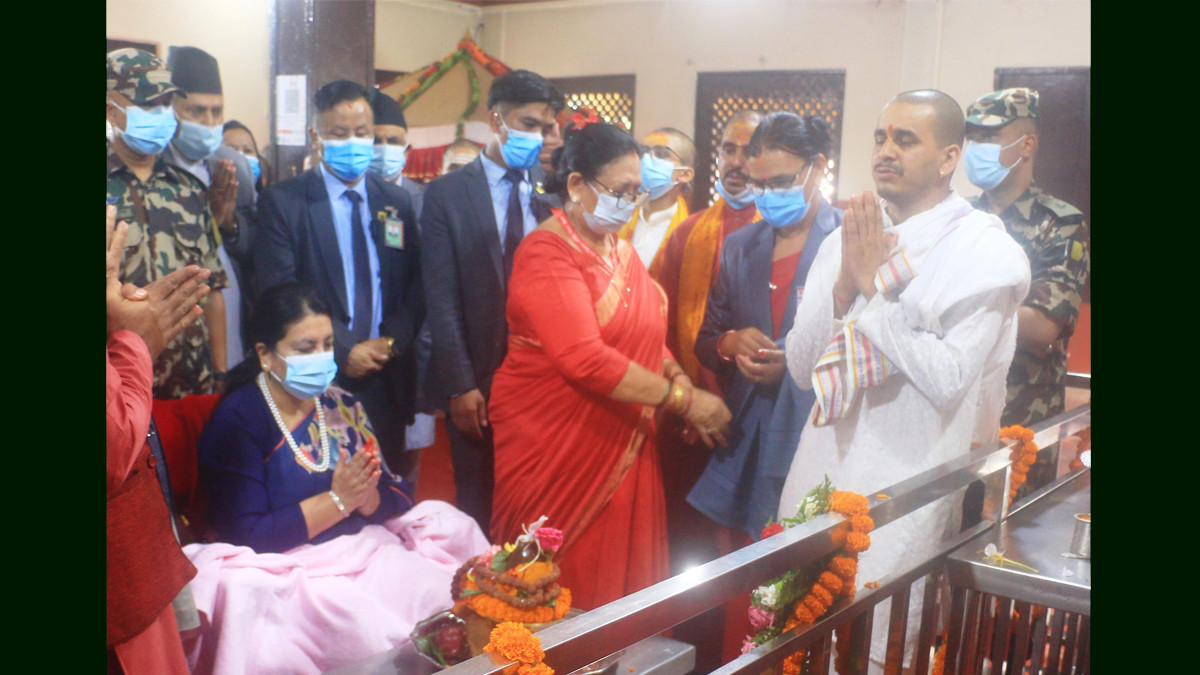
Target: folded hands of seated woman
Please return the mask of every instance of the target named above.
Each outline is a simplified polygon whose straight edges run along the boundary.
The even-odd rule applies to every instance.
[[[380,499],[377,487],[381,475],[380,460],[373,452],[360,451],[347,460],[344,452],[340,453],[333,474],[331,489],[340,499],[347,512],[357,511],[364,516],[371,516],[378,507]]]

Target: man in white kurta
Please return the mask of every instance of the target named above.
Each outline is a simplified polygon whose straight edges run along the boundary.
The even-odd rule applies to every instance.
[[[781,496],[780,517],[794,517],[799,500],[827,474],[836,488],[870,495],[969,451],[972,443],[995,444],[1005,397],[1005,377],[1015,349],[1016,312],[1030,285],[1030,269],[1025,255],[997,217],[974,209],[948,187],[959,158],[964,130],[963,111],[950,96],[929,90],[900,94],[887,104],[879,118],[872,157],[873,174],[883,205],[869,192],[852,198],[841,230],[828,236],[812,265],[786,346],[788,371],[801,388],[816,388],[817,404],[803,433]],[[859,562],[858,585],[884,578],[900,561],[933,549],[945,533],[955,530],[961,494],[954,494],[878,530]],[[886,603],[877,610],[871,656],[875,668],[883,662],[887,628]],[[916,637],[921,594],[918,587],[912,595],[908,635]],[[911,637],[905,661],[913,657]]]

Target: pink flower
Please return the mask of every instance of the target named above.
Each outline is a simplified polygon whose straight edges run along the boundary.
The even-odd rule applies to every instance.
[[[741,646],[741,653],[744,654],[754,649],[757,645],[754,641],[751,636],[745,636],[743,642]]]
[[[752,627],[757,631],[769,627],[774,624],[776,618],[773,612],[767,611],[755,606],[751,605],[749,612],[749,620]]]
[[[563,544],[564,539],[562,531],[554,528],[543,527],[538,529],[535,533],[543,550],[554,552],[558,550]]]
[[[492,559],[496,553],[501,550],[501,546],[497,545],[493,545],[486,551],[478,556],[478,563],[484,567],[490,567]]]

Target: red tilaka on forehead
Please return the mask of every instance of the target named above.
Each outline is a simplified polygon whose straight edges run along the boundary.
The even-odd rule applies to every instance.
[[[890,124],[889,123],[888,128],[889,135],[893,133],[894,124]]]

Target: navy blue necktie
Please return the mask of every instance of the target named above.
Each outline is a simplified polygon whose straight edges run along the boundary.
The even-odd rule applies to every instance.
[[[524,235],[524,218],[521,206],[520,191],[520,185],[523,178],[523,172],[515,169],[509,169],[503,177],[511,183],[511,188],[508,202],[504,243],[504,270],[506,283],[511,276],[515,251]]]
[[[362,225],[361,212],[362,196],[352,190],[347,190],[344,194],[352,203],[351,219],[354,287],[353,332],[358,342],[369,338],[373,319],[373,285],[371,281],[370,262],[366,236]]]

